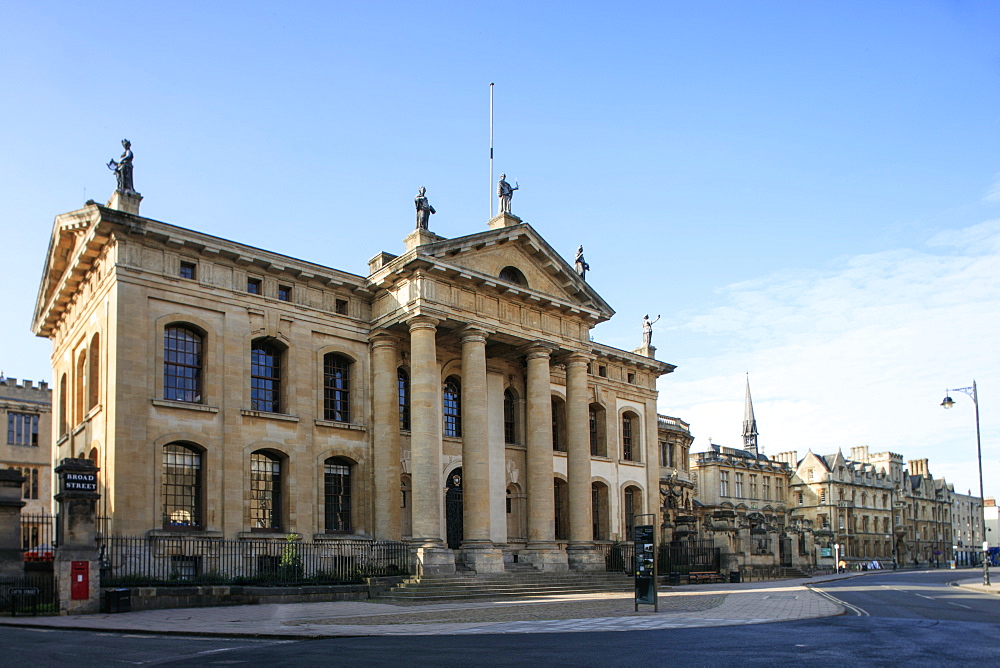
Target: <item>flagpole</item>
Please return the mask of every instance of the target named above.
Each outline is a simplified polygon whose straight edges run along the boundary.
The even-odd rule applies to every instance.
[[[490,82],[490,147],[489,160],[490,164],[489,171],[489,178],[490,182],[489,189],[489,219],[492,219],[493,215],[493,196],[492,192],[493,188],[493,93],[494,83]]]

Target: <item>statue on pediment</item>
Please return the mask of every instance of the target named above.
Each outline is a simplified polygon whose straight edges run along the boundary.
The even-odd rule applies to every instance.
[[[511,203],[513,192],[519,188],[516,181],[513,187],[505,180],[506,175],[502,173],[497,186],[497,193],[499,200],[499,209],[498,213],[511,213]]]
[[[429,216],[437,212],[430,204],[425,194],[426,190],[425,187],[421,186],[415,199],[416,217],[416,229],[421,229],[425,230],[429,229]]]
[[[574,266],[576,271],[581,278],[586,279],[586,272],[590,270],[589,264],[585,260],[582,244],[577,249]]]
[[[129,193],[135,192],[133,180],[133,154],[129,140],[125,139],[121,141],[124,151],[118,161],[112,159],[107,165],[110,170],[115,172],[117,180],[117,191]]]
[[[651,347],[653,329],[653,325],[662,317],[659,314],[656,319],[651,321],[648,314],[644,315],[642,327],[643,329],[643,347]]]

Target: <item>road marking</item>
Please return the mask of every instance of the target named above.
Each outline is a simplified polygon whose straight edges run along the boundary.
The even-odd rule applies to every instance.
[[[919,594],[913,594],[916,596],[930,600],[935,600],[934,597],[927,596]]]
[[[823,596],[829,600],[850,610],[858,616],[871,616],[868,612],[861,608],[853,605],[834,596],[823,590],[815,588],[812,584],[807,584],[806,587],[810,590]]]
[[[973,609],[969,606],[968,606],[961,604],[956,603],[949,601],[948,602],[949,604],[960,607],[968,609]]]

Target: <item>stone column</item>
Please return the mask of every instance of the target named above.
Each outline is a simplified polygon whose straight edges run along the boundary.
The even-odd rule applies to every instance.
[[[659,451],[658,438],[658,416],[656,398],[648,398],[645,403],[644,419],[645,431],[643,435],[643,442],[644,450],[642,456],[646,466],[646,505],[645,513],[656,514],[653,518],[643,518],[643,524],[652,524],[654,528],[654,534],[658,534],[660,526],[663,520],[663,514],[661,509]]]
[[[527,496],[528,543],[523,554],[526,560],[542,570],[567,570],[566,554],[559,550],[554,537],[554,489],[551,396],[550,347],[540,343],[529,347],[527,355]]]
[[[592,530],[591,465],[589,435],[589,410],[587,372],[588,358],[581,354],[573,354],[566,360],[567,392],[567,463],[569,502],[569,543],[567,554],[570,567],[579,570],[594,570],[604,566],[594,548]]]
[[[59,491],[55,496],[58,506],[57,532],[60,542],[55,552],[54,575],[59,602],[59,614],[82,614],[99,612],[100,606],[100,594],[99,553],[97,543],[96,504],[100,496],[97,491],[97,474],[99,470],[94,463],[87,459],[65,458],[55,470],[59,480]]]
[[[372,435],[375,501],[373,536],[378,540],[401,540],[400,510],[401,505],[400,476],[400,440],[397,361],[398,357],[398,339],[385,332],[380,332],[371,337],[372,350],[373,400]]]
[[[22,576],[24,572],[23,552],[21,546],[21,510],[25,503],[22,499],[24,477],[16,469],[0,470],[0,576]]]
[[[420,572],[427,574],[454,572],[454,555],[443,545],[441,522],[443,491],[441,464],[441,437],[440,376],[436,355],[436,332],[437,320],[424,316],[418,316],[409,321],[411,344],[411,462],[412,500],[412,543]]]
[[[467,566],[478,572],[503,572],[503,559],[501,551],[496,549],[490,539],[489,422],[488,424],[486,357],[485,353],[486,333],[476,329],[467,329],[462,336],[462,445],[464,533],[462,545],[462,557]]]

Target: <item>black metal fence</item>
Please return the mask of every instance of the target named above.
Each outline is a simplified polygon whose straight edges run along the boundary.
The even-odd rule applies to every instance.
[[[44,514],[22,514],[20,519],[21,533],[21,544],[25,562],[51,562],[54,557],[56,516]]]
[[[597,544],[597,549],[603,554],[606,570],[608,572],[620,572],[628,574],[632,573],[634,568],[635,554],[634,543],[616,542],[612,543]]]
[[[21,576],[8,576],[0,577],[0,614],[17,616],[21,615],[58,614],[58,604],[52,574],[28,574]]]
[[[413,572],[410,554],[405,543],[384,541],[340,540],[309,542],[293,539],[282,541],[262,539],[238,539],[234,540],[180,536],[176,537],[139,537],[105,536],[101,538],[101,583],[102,587],[216,584],[249,584],[269,586],[358,583],[369,577],[405,575]]]
[[[711,540],[697,540],[695,541],[676,541],[660,546],[658,570],[660,574],[675,573],[687,574],[692,572],[707,571],[721,572],[721,549],[716,547]]]

